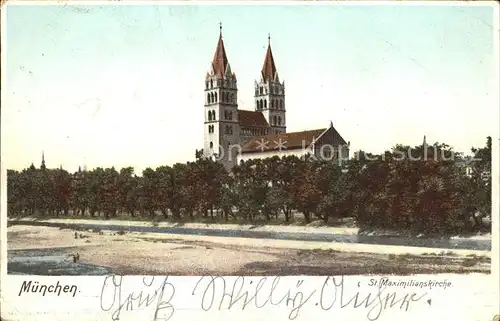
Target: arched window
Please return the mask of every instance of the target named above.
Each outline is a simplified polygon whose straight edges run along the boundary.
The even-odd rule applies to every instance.
[[[277,120],[276,116],[273,116],[273,125],[276,125],[277,121]]]
[[[213,142],[210,142],[210,149],[213,149]]]
[[[280,100],[280,109],[283,109],[283,100]]]
[[[210,80],[210,88],[213,88],[213,80]]]
[[[262,101],[264,102],[264,108],[267,108],[267,100]]]
[[[231,103],[235,103],[235,96],[233,92],[231,95]]]
[[[278,125],[281,125],[281,118],[282,117],[278,116]]]
[[[212,115],[210,110],[208,113],[208,121],[211,121],[212,119]]]
[[[211,94],[207,93],[207,104],[210,104],[210,95]]]
[[[233,118],[231,110],[229,113],[229,120],[232,120]]]
[[[215,113],[215,111],[211,111],[212,117],[211,115],[211,120],[216,120]]]
[[[263,93],[263,88],[261,87],[259,87],[259,94],[262,95]]]
[[[270,103],[271,107],[272,110],[274,107],[274,99],[271,99]]]
[[[214,96],[214,102],[217,102],[218,101],[217,97],[217,93],[215,93]]]
[[[213,91],[210,95],[210,103],[214,103],[214,94]]]

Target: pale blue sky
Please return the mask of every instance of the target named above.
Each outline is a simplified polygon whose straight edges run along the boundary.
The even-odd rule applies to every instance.
[[[327,127],[330,120],[353,149],[380,152],[398,143],[417,145],[427,134],[428,142],[445,142],[466,153],[472,145],[484,145],[486,135],[497,136],[498,110],[493,44],[493,6],[358,6],[320,5],[156,6],[107,5],[103,6],[6,6],[6,81],[2,95],[2,152],[7,168],[23,168],[34,162],[38,166],[42,149],[49,167],[62,166],[72,171],[84,163],[90,168],[98,166],[134,166],[137,170],[194,159],[194,151],[203,146],[204,78],[213,56],[219,33],[219,21],[223,22],[223,35],[230,64],[238,79],[238,102],[241,109],[253,109],[253,81],[259,77],[270,32],[274,56],[280,77],[286,81],[287,131],[295,131]]]

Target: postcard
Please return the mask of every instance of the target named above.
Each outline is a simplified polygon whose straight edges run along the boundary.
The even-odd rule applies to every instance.
[[[255,1],[53,2],[8,1],[2,6],[1,211],[1,320],[163,320],[252,320],[423,320],[499,321],[499,113],[499,5],[494,2],[317,2]]]

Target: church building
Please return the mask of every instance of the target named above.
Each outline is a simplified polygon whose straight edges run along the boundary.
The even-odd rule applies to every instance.
[[[335,129],[332,123],[326,128],[297,132],[287,133],[286,114],[285,83],[279,78],[271,48],[270,39],[261,72],[261,77],[254,85],[254,105],[253,110],[238,109],[238,97],[237,78],[231,67],[226,53],[222,36],[222,27],[220,27],[220,33],[217,45],[210,69],[205,78],[204,139],[203,156],[215,159],[223,164],[225,168],[229,170],[239,162],[251,159],[295,155],[299,157],[310,154],[328,159],[348,158],[349,152],[349,146]]]

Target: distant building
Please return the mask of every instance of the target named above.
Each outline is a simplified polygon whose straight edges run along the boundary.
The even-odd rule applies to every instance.
[[[461,160],[455,162],[456,166],[460,168],[464,172],[466,176],[471,177],[473,176],[475,171],[477,171],[476,167],[473,166],[474,159],[470,156],[468,156]],[[491,180],[491,171],[486,169],[486,170],[481,171],[479,174],[482,180],[487,181]]]
[[[326,155],[342,156],[348,158],[349,148],[345,141],[335,129],[332,124],[327,128],[291,133],[286,132],[286,116],[285,83],[279,78],[271,48],[270,39],[262,68],[260,81],[255,81],[254,92],[254,110],[243,110],[238,108],[237,95],[238,91],[236,75],[232,70],[225,50],[221,26],[219,39],[211,65],[210,70],[205,76],[204,141],[203,156],[216,159],[223,164],[225,168],[229,170],[240,161],[255,158],[263,158],[290,155],[302,156],[308,153],[319,156],[321,151]],[[264,146],[258,144],[263,141]]]

